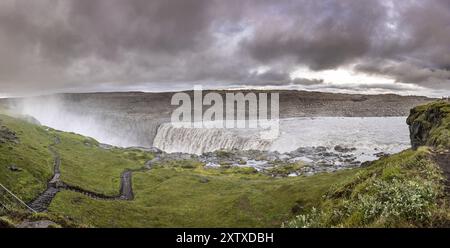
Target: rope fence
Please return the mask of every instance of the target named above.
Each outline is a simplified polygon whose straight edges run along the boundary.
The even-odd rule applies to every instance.
[[[37,213],[34,209],[29,206],[17,196],[2,184],[0,182],[0,207],[4,208],[5,210],[10,211],[16,207],[18,206],[22,207],[26,207],[25,208],[33,213]]]

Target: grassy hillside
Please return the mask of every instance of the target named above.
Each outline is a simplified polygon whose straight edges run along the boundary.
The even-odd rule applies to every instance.
[[[56,132],[61,142],[56,147],[61,157],[61,177],[64,182],[91,191],[107,195],[113,195],[118,194],[120,183],[120,176],[124,169],[136,169],[142,167],[146,161],[153,158],[153,154],[133,149],[121,149],[115,148],[106,150],[99,147],[97,142],[94,139],[71,133],[61,132]]]
[[[185,169],[177,167],[161,167],[145,172],[135,174],[133,178],[134,193],[136,197],[134,201],[105,201],[92,199],[81,194],[72,192],[64,192],[58,195],[50,207],[50,211],[70,216],[84,223],[90,223],[96,226],[146,227],[279,227],[283,221],[291,217],[303,207],[309,207],[314,206],[333,183],[346,181],[349,175],[356,173],[355,171],[347,171],[334,174],[328,174],[312,177],[304,177],[284,179],[275,179],[258,174],[250,175],[237,172],[230,173],[213,169],[205,169],[200,167],[195,169]]]
[[[329,190],[317,208],[311,208],[285,225],[288,227],[417,227],[450,226],[450,211],[447,198],[445,196],[442,174],[440,169],[433,160],[429,150],[424,147],[417,151],[409,150],[377,161],[368,167],[361,170],[357,173],[346,183],[336,185],[333,189]]]
[[[43,128],[19,119],[10,117],[5,115],[0,115],[0,182],[17,194],[21,196],[24,201],[28,201],[32,199],[46,188],[47,181],[50,179],[53,173],[52,171],[53,159],[47,147],[52,143],[51,134]]]

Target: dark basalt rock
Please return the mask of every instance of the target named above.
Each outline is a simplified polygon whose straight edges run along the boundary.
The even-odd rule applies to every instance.
[[[413,149],[417,149],[420,146],[428,146],[448,148],[450,147],[450,139],[448,139],[450,127],[450,103],[447,101],[439,101],[424,105],[411,109],[410,114],[407,120],[407,124],[409,125],[411,145]]]
[[[431,128],[431,126],[429,122],[419,121],[412,121],[408,123],[409,127],[410,135],[411,145],[413,149],[417,149],[420,146],[426,145],[428,138],[429,132]]]
[[[210,180],[209,179],[205,177],[201,177],[199,180],[200,183],[208,183]]]
[[[18,167],[14,164],[13,164],[9,166],[8,165],[8,169],[14,172],[18,172],[23,171],[22,169]]]
[[[345,153],[351,152],[356,150],[356,148],[352,147],[353,148],[344,147],[340,145],[338,145],[334,147],[334,150],[338,152]]]
[[[0,144],[5,143],[19,143],[19,139],[15,132],[12,131],[5,126],[0,126]]]
[[[385,157],[389,156],[389,154],[382,152],[378,152],[380,153],[375,153],[374,155],[379,158]]]

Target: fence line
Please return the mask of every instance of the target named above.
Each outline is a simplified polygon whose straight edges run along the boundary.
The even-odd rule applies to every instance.
[[[17,201],[23,205],[29,210],[34,213],[38,213],[34,209],[29,206],[13,193],[9,190],[3,185],[0,182],[0,187],[2,188],[8,193],[16,199]]]

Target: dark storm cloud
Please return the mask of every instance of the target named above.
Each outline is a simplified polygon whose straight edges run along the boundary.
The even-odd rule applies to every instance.
[[[176,54],[181,51],[187,50],[197,52],[210,42],[210,33],[208,32],[209,22],[212,18],[208,10],[210,0],[194,0],[174,1],[160,0],[156,1],[140,0],[125,1],[119,0],[95,0],[93,1],[71,1],[69,7],[69,23],[74,28],[76,33],[82,34],[85,38],[89,39],[86,43],[86,48],[106,59],[115,59],[116,55],[120,53],[121,49],[130,50]]]
[[[435,69],[432,67],[423,67],[406,62],[396,62],[396,63],[389,61],[380,61],[376,62],[369,62],[359,64],[354,68],[360,71],[364,72],[368,74],[387,75],[391,75],[399,82],[409,83],[414,84],[420,84],[434,88],[443,89],[449,88],[450,81],[450,70],[446,69]]]
[[[379,1],[311,1],[290,1],[286,7],[280,10],[279,16],[272,19],[264,19],[256,25],[254,36],[243,42],[244,48],[253,57],[264,62],[276,60],[282,57],[290,57],[299,63],[305,64],[314,70],[334,68],[355,58],[363,56],[370,51],[373,35],[380,26],[380,22],[385,18],[385,10]]]
[[[89,1],[65,0],[43,0],[37,1],[5,0],[0,2],[0,78],[1,94],[45,91],[75,91],[130,88],[134,85],[145,85],[149,91],[162,85],[189,84],[200,81],[207,84],[296,85],[319,86],[323,84],[322,79],[290,79],[290,72],[302,66],[315,70],[333,69],[344,66],[351,66],[354,70],[368,74],[394,77],[398,82],[414,84],[441,89],[450,89],[450,4],[445,0],[413,1],[370,0],[326,1],[304,0],[261,1],[179,0],[93,0]],[[386,89],[399,88],[399,86],[382,85]],[[255,72],[261,67],[269,68],[262,73]]]
[[[101,82],[121,81],[126,84],[138,80],[155,79],[159,80],[177,72],[173,67],[182,67],[187,61],[182,59],[201,52],[213,42],[209,23],[213,18],[209,9],[211,1],[203,0],[168,1],[164,0],[153,1],[137,0],[126,1],[112,0],[96,0],[94,1],[34,1],[7,1],[1,4],[0,17],[0,53],[1,57],[0,72],[1,84],[11,88],[22,88],[21,90],[38,85],[56,87],[67,85],[75,85],[84,81]]]
[[[445,0],[419,1],[372,1],[356,0],[354,1],[292,1],[281,11],[282,15],[277,18],[263,20],[256,25],[254,35],[243,41],[243,50],[256,60],[267,63],[283,58],[289,58],[314,70],[332,69],[345,65],[354,64],[356,69],[364,72],[394,77],[397,81],[402,82],[449,89],[450,39],[450,3]]]

